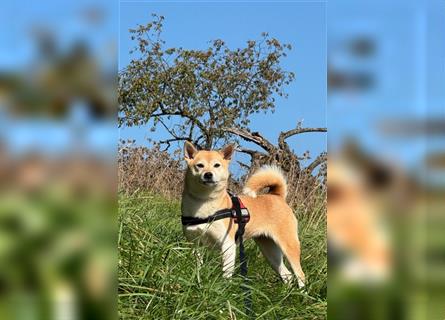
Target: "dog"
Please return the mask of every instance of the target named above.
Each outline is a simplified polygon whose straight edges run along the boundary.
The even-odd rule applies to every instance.
[[[300,263],[301,248],[298,233],[298,222],[292,210],[286,202],[287,187],[285,178],[281,170],[275,166],[264,166],[254,173],[246,182],[240,199],[250,213],[250,220],[245,227],[245,240],[253,238],[268,261],[284,282],[289,283],[296,279],[300,288],[305,287],[305,276]],[[191,143],[187,141],[184,145],[184,158],[187,164],[181,207],[183,216],[203,219],[213,215],[216,211],[232,207],[232,201],[227,191],[229,175],[229,166],[235,150],[234,146],[230,144],[219,150],[199,150]],[[183,227],[184,234],[187,240],[221,250],[223,275],[227,279],[233,275],[235,267],[236,247],[235,234],[238,227],[230,217],[208,223]],[[287,259],[294,273],[290,272],[283,262],[283,255]],[[259,195],[259,191],[269,187],[268,193]]]

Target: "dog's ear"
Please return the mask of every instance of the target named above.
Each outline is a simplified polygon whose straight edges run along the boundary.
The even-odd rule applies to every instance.
[[[190,160],[194,158],[194,157],[198,151],[192,143],[188,141],[186,141],[184,145],[184,156],[186,160]]]
[[[235,150],[235,146],[233,144],[229,144],[220,150],[220,152],[225,160],[231,160]]]

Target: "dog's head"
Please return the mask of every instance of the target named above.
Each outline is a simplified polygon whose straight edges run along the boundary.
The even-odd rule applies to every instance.
[[[184,145],[184,157],[188,167],[187,174],[187,179],[195,185],[204,187],[207,189],[215,189],[223,187],[226,187],[229,176],[229,165],[235,149],[234,145],[230,144],[218,151],[214,150],[209,151],[205,150],[197,150],[195,146],[187,140]]]

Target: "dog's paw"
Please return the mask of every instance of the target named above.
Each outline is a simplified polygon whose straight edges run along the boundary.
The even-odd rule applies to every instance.
[[[227,280],[231,280],[233,276],[233,273],[225,272],[223,274],[223,278]]]
[[[301,288],[302,292],[306,292],[305,283],[303,282],[304,281],[298,280],[298,286],[300,290]]]

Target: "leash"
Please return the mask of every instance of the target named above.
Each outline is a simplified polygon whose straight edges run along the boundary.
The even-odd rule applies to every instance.
[[[241,276],[243,277],[244,281],[241,286],[244,292],[245,296],[244,300],[246,312],[246,314],[249,318],[253,318],[252,297],[251,291],[247,285],[248,280],[247,275],[248,271],[247,267],[247,260],[245,254],[244,248],[243,237],[245,230],[245,225],[250,219],[247,209],[242,204],[239,198],[231,195],[232,201],[233,206],[235,210],[237,218],[234,222],[238,224],[238,229],[235,235],[235,241],[239,241],[240,272]],[[247,220],[243,216],[243,210],[247,211]]]
[[[247,285],[248,280],[247,275],[248,271],[247,260],[245,255],[245,251],[243,239],[243,236],[245,232],[245,225],[250,221],[250,215],[247,209],[237,196],[228,191],[230,197],[232,202],[232,208],[219,210],[212,215],[205,218],[201,218],[181,216],[181,223],[186,226],[197,225],[207,223],[211,223],[218,220],[226,218],[233,218],[235,223],[238,224],[238,228],[235,234],[235,241],[238,241],[239,245],[240,271],[240,275],[243,277],[244,281],[241,286],[245,294],[244,302],[247,316],[252,319],[254,315],[252,305],[252,295],[251,291]]]

